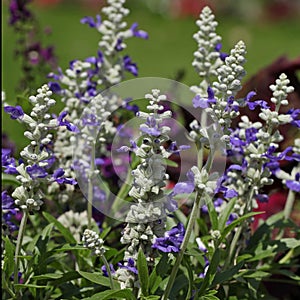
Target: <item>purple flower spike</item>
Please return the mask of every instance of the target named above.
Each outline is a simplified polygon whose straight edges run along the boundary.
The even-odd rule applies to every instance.
[[[138,25],[137,23],[133,23],[130,29],[132,32],[133,36],[144,39],[148,39],[149,35],[148,37],[148,33],[142,30],[139,30],[137,29]]]
[[[45,169],[35,164],[31,166],[29,166],[26,168],[26,172],[29,174],[32,179],[43,178],[45,178],[48,174]]]
[[[139,75],[138,74],[138,69],[136,64],[132,62],[130,57],[129,56],[125,56],[123,57],[124,69],[131,73],[135,76]]]
[[[11,119],[21,119],[24,115],[24,114],[23,110],[21,106],[5,106],[4,109],[5,112],[9,114]]]

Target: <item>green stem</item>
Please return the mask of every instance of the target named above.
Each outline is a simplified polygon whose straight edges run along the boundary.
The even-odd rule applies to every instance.
[[[111,272],[110,267],[104,255],[103,254],[100,256],[106,268],[107,273],[110,281],[110,286],[113,291],[115,289],[113,280]]]
[[[235,233],[232,241],[230,245],[229,253],[226,260],[224,265],[224,269],[225,269],[229,266],[230,266],[234,253],[237,257],[238,253],[238,250],[237,252],[236,248],[238,241],[243,229],[243,224],[241,224]],[[252,209],[251,200],[252,202],[254,191],[254,189],[252,188],[249,194],[248,201],[246,201],[245,209],[244,210],[243,215],[244,215],[249,211]]]
[[[25,229],[28,217],[28,211],[24,211],[23,214],[18,234],[16,247],[15,252],[15,256],[14,275],[14,284],[18,284],[18,280],[19,262],[19,257],[21,249],[23,239],[25,231]]]
[[[284,213],[284,218],[287,219],[289,218],[292,211],[295,199],[295,193],[291,190],[289,190],[289,191],[286,203],[285,202]]]
[[[184,255],[184,253],[187,247],[193,228],[195,222],[197,217],[198,212],[200,208],[200,201],[202,194],[202,192],[198,193],[197,192],[196,198],[191,214],[188,224],[186,232],[181,247],[180,251],[177,257],[170,276],[167,286],[163,295],[162,300],[167,300],[170,292],[173,285],[180,265]]]
[[[95,146],[93,143],[91,151],[91,160],[90,175],[88,183],[88,201],[87,206],[88,224],[88,229],[91,229],[92,219],[93,198],[93,184],[92,179],[94,175],[93,172],[94,174],[95,164],[94,166],[95,158]]]

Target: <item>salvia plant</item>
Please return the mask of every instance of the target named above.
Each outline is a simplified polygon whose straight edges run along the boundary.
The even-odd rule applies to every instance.
[[[184,123],[189,141],[195,145],[196,152],[188,145],[179,145],[174,139],[176,128],[170,121],[180,115],[169,102],[171,94],[157,86],[152,86],[138,103],[120,96],[113,91],[114,86],[123,83],[128,72],[138,76],[138,68],[128,54],[124,54],[127,39],[133,37],[148,39],[148,34],[135,23],[128,26],[126,18],[129,13],[124,0],[109,0],[99,16],[81,18],[82,22],[101,34],[94,55],[82,60],[74,59],[66,70],[59,69],[48,75],[49,80],[28,97],[26,107],[8,105],[2,92],[4,110],[13,120],[23,124],[27,146],[16,156],[10,143],[2,150],[3,185],[2,196],[2,294],[5,299],[176,299],[277,299],[270,295],[266,283],[283,282],[299,289],[299,229],[290,217],[300,190],[300,139],[295,137],[294,143],[281,150],[280,145],[285,141],[280,128],[287,124],[300,128],[300,110],[290,108],[289,96],[294,90],[286,74],[281,74],[270,87],[273,96],[269,99],[263,99],[252,90],[241,98],[239,93],[245,73],[246,45],[241,40],[227,53],[221,51],[223,39],[217,33],[217,22],[209,6],[203,9],[196,24],[199,28],[194,37],[197,46],[192,64],[198,76],[198,84],[189,87],[192,95],[189,105],[196,117]],[[254,229],[253,222],[264,212],[259,210],[259,203],[268,203],[275,181],[287,195],[284,210],[263,221]],[[195,164],[186,171],[185,178],[175,182],[171,170],[177,166],[182,153],[195,156]],[[23,5],[22,14],[11,20],[12,24],[32,16],[25,6],[27,2],[12,1],[11,8],[18,3]],[[259,119],[253,120],[241,111],[257,111]],[[115,145],[115,135],[125,136],[126,144]],[[132,118],[140,124],[134,128],[125,128]],[[64,105],[63,110],[56,115],[55,105],[58,101]],[[102,209],[114,212],[115,220],[105,215]],[[119,154],[119,162],[114,162],[113,151]],[[124,171],[120,161],[126,162]],[[120,173],[126,180],[119,180]],[[124,217],[124,202],[127,210]]]

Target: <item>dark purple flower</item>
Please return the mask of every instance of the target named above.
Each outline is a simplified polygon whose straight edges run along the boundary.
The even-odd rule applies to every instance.
[[[83,24],[87,24],[92,28],[98,28],[101,24],[101,17],[100,15],[96,15],[96,21],[93,17],[87,16],[81,19],[80,22]]]
[[[135,268],[135,263],[133,259],[131,258],[129,258],[125,266],[125,263],[124,265],[120,263],[118,263],[118,265],[121,269],[122,268],[126,269],[135,274],[138,274],[138,271],[136,267]]]
[[[133,36],[144,39],[148,39],[148,33],[142,30],[139,30],[137,29],[138,25],[137,23],[133,23],[131,27],[130,28],[131,32],[132,31]]]
[[[292,118],[292,120],[291,124],[299,128],[300,128],[300,109],[290,109],[287,113],[288,115],[289,113]]]
[[[185,232],[184,227],[182,223],[177,223],[179,224],[175,226],[170,230],[166,232],[165,231],[164,237],[160,237],[156,238],[154,243],[151,248],[155,248],[161,251],[166,253],[173,252],[178,252],[180,251],[180,247],[184,237]]]
[[[15,208],[14,201],[8,194],[7,191],[3,191],[1,195],[2,202],[2,219],[3,223],[2,226],[5,224],[7,227],[10,233],[13,232],[19,228],[12,222],[12,216],[16,215],[17,213],[17,209]]]
[[[234,98],[235,97],[231,96],[229,98],[228,96],[227,103],[227,104],[225,108],[225,111],[228,112],[234,111],[237,112],[239,111],[239,106],[238,104],[234,104]]]
[[[136,64],[132,62],[130,57],[128,56],[124,56],[123,59],[124,69],[131,73],[135,76],[139,75],[138,74],[138,69]]]
[[[255,196],[258,201],[262,203],[268,202],[269,197],[268,196],[267,194],[258,194]]]
[[[67,129],[72,132],[76,133],[80,132],[79,131],[78,127],[68,121],[64,119],[67,115],[68,113],[66,111],[62,111],[64,112],[61,112],[57,119],[59,123],[59,126],[66,126]]]
[[[27,4],[33,0],[11,0],[9,5],[10,17],[9,23],[12,25],[20,21],[26,21],[26,19],[30,19],[31,18],[31,14],[29,10],[26,7]]]
[[[76,185],[77,183],[75,179],[71,178],[67,178],[63,177],[65,173],[65,171],[61,168],[59,168],[55,170],[52,176],[53,180],[60,184],[67,184]]]
[[[54,82],[49,82],[48,85],[50,90],[54,93],[59,94],[61,91],[62,90],[60,85],[58,84],[60,83]]]
[[[231,224],[234,220],[238,218],[237,214],[233,213],[232,212],[229,216],[227,222],[226,220],[226,225],[227,225]]]
[[[101,268],[102,271],[104,276],[107,277],[108,277],[108,275],[107,270],[105,265],[104,264]],[[113,264],[109,264],[110,269],[111,273],[111,274],[115,274],[116,271],[115,270]]]
[[[123,41],[120,37],[119,40],[118,38],[115,46],[115,50],[118,51],[122,51],[124,49],[123,44],[122,46]]]
[[[24,112],[22,108],[22,107],[17,105],[17,106],[13,107],[15,106],[6,106],[4,107],[4,111],[9,114],[11,119],[20,119],[24,116]]]
[[[215,50],[220,53],[220,59],[223,61],[225,61],[226,57],[230,56],[226,53],[225,52],[221,52],[222,45],[223,44],[219,43],[215,46]]]
[[[2,148],[1,157],[2,155],[2,166],[5,170],[4,169],[4,173],[9,174],[18,174],[18,172],[16,168],[16,163],[15,159],[11,157],[11,153],[12,151],[13,150],[9,149]]]
[[[29,166],[26,168],[26,172],[29,174],[32,179],[41,178],[45,178],[48,174],[46,170],[42,167],[41,167],[36,164]]]
[[[247,144],[249,144],[255,141],[257,141],[257,139],[256,135],[258,131],[256,128],[252,127],[245,129],[245,135]]]
[[[254,110],[257,106],[259,106],[264,109],[268,109],[270,108],[267,103],[266,101],[262,100],[258,100],[251,102],[250,101],[252,97],[256,95],[257,94],[253,91],[250,91],[247,95],[245,99],[244,99],[246,104],[247,104],[250,110]]]
[[[211,87],[208,87],[207,91],[208,97],[206,98],[201,98],[201,96],[200,95],[196,95],[192,101],[193,103],[194,108],[199,108],[197,107],[204,108],[208,108],[210,105],[210,103],[216,104],[216,100],[214,96],[214,93]]]

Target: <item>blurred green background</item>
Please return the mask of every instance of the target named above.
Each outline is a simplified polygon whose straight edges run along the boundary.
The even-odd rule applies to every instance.
[[[195,24],[195,17],[186,13],[169,13],[166,1],[159,2],[155,1],[150,5],[151,0],[145,2],[129,0],[127,7],[131,7],[131,13],[128,19],[128,25],[138,21],[139,28],[148,31],[150,39],[146,41],[135,38],[128,40],[128,46],[124,53],[128,53],[138,65],[140,77],[150,76],[170,78],[175,79],[179,70],[184,70],[184,76],[181,81],[187,85],[198,84],[198,77],[191,64],[193,57],[193,53],[196,49],[196,44],[192,37],[198,28]],[[223,38],[223,51],[228,52],[238,40],[246,41],[248,51],[246,69],[248,78],[262,68],[269,64],[281,55],[285,55],[292,59],[300,55],[300,25],[299,16],[280,18],[268,18],[260,11],[258,19],[259,6],[247,7],[248,1],[233,1],[240,3],[238,8],[233,2],[234,9],[230,9],[231,1],[213,1],[215,12],[219,24],[217,31]],[[58,65],[65,69],[72,59],[82,59],[96,54],[99,35],[94,29],[80,23],[80,19],[87,15],[95,16],[99,11],[91,1],[62,1],[55,5],[39,5],[34,1],[29,6],[34,13],[42,28],[50,27],[52,32],[50,36],[43,35],[44,45],[54,45],[56,54],[58,58]],[[8,25],[8,1],[2,1],[2,89],[6,94],[6,101],[12,105],[16,104],[16,87],[20,78],[20,63],[13,55],[16,39],[13,29]],[[19,146],[23,146],[21,127],[4,114],[2,123],[3,129]],[[45,78],[41,78],[41,84]]]

